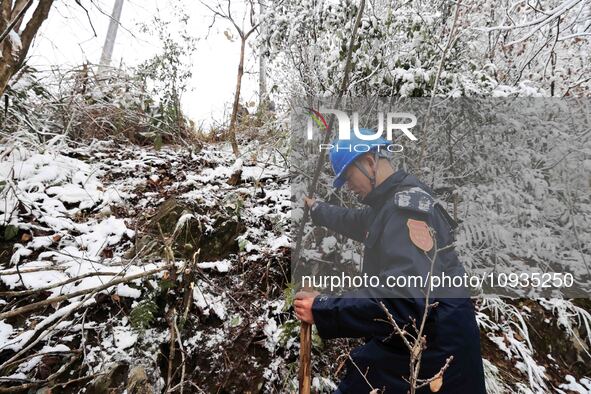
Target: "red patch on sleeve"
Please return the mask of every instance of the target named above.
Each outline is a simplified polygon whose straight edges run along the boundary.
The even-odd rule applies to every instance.
[[[412,219],[408,219],[407,224],[409,231],[410,238],[413,244],[422,250],[426,252],[430,251],[433,247],[434,243],[428,226],[425,221],[416,220]]]

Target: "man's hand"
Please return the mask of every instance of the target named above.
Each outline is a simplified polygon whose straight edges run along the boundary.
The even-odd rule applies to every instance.
[[[305,322],[310,324],[314,324],[313,314],[312,313],[312,305],[314,300],[320,293],[316,291],[300,291],[295,295],[294,306],[296,316],[300,321]]]
[[[308,208],[312,208],[312,207],[316,201],[315,198],[310,198],[305,196],[303,197],[305,205],[309,206],[308,207]]]

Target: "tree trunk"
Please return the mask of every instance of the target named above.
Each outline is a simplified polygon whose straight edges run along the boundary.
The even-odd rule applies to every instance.
[[[241,82],[243,74],[244,68],[244,58],[245,46],[247,37],[241,35],[241,44],[240,57],[238,69],[237,78],[236,88],[233,106],[229,128],[228,133],[228,137],[232,146],[233,153],[237,158],[239,155],[239,151],[238,146],[236,140],[235,130],[240,96],[241,86]]]
[[[13,74],[10,65],[5,63],[1,63],[3,64],[0,64],[0,96],[3,94],[8,84],[8,82]],[[4,55],[1,56],[4,58]]]
[[[17,33],[20,39],[20,48],[15,48],[13,40],[8,35],[0,44],[0,53],[2,60],[0,63],[0,96],[4,94],[11,77],[19,70],[23,63],[27,54],[33,39],[42,24],[48,15],[54,0],[40,0],[31,17],[22,32]],[[0,33],[4,33],[4,31],[10,27],[14,32],[16,27],[21,25],[22,21],[18,21],[11,28],[11,23],[14,22],[22,10],[28,8],[29,4],[25,4],[23,0],[16,1],[13,7],[13,2],[9,0],[2,0],[0,12]]]

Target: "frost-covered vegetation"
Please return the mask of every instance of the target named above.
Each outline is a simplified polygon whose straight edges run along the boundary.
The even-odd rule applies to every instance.
[[[293,218],[301,217],[301,197],[310,174],[301,174],[290,181],[289,172],[305,166],[289,149],[290,99],[295,96],[335,97],[341,82],[346,51],[358,3],[350,1],[290,1],[267,3],[255,48],[268,58],[270,91],[278,112],[249,118],[236,132],[241,151],[238,160],[227,143],[197,130],[178,109],[185,69],[177,85],[167,84],[167,76],[187,47],[168,41],[168,50],[139,67],[97,75],[90,65],[46,75],[26,66],[13,76],[3,98],[7,105],[0,114],[0,391],[50,388],[54,392],[114,392],[142,393],[168,391],[203,392],[292,392],[297,390],[299,323],[290,309],[294,290],[289,273]],[[346,95],[421,98],[433,121],[418,132],[420,143],[410,147],[395,162],[422,178],[459,220],[458,252],[469,271],[493,265],[506,272],[532,264],[573,273],[583,289],[590,279],[591,249],[591,146],[589,93],[591,4],[587,1],[505,2],[393,2],[377,0],[365,5]],[[540,298],[525,294],[519,299],[475,297],[488,390],[492,393],[591,393],[591,302],[586,299]],[[330,393],[338,382],[347,353],[357,342],[352,340],[323,341],[313,335],[313,389]],[[360,261],[360,246],[334,236],[316,244],[310,231],[304,238],[319,260]],[[320,198],[351,205],[351,196],[332,194],[329,166],[321,177]],[[166,41],[166,25],[156,26],[159,36]]]

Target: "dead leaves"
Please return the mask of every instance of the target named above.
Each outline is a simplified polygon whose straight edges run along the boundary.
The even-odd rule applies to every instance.
[[[234,172],[228,180],[227,183],[229,185],[234,186],[238,185],[241,181],[242,170],[236,170],[238,171]]]
[[[443,384],[443,378],[441,374],[437,376],[429,383],[429,387],[431,391],[432,392],[438,392],[441,388]]]
[[[114,253],[112,248],[108,247],[104,247],[100,254],[103,257],[108,259],[113,258]]]

